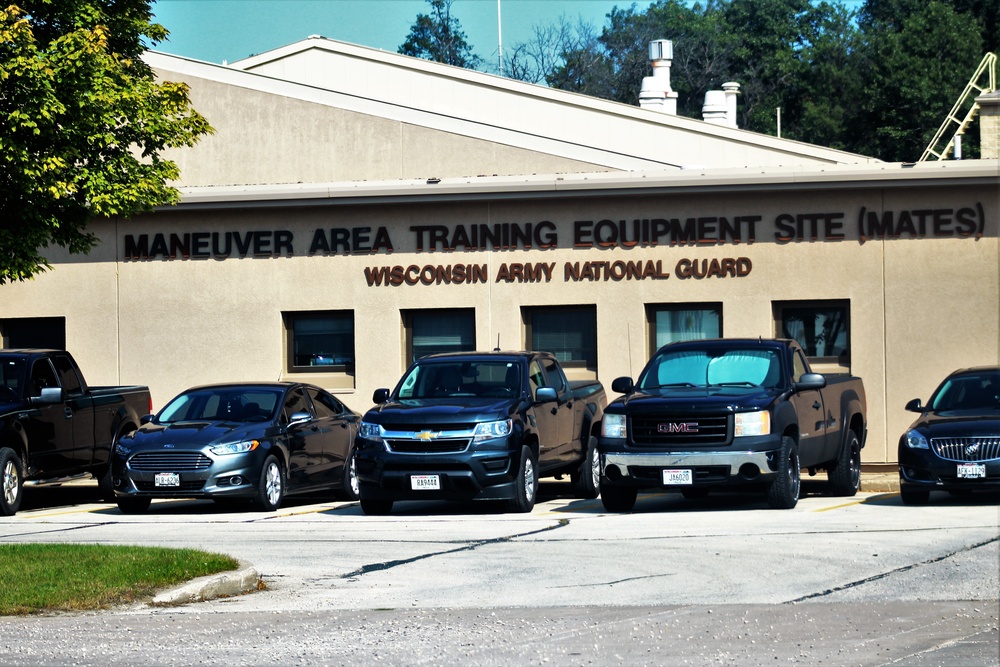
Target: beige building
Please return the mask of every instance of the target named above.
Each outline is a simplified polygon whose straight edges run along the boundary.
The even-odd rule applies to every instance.
[[[63,345],[73,352],[93,384],[150,384],[156,408],[188,385],[231,380],[299,378],[329,388],[360,413],[370,406],[373,389],[394,384],[410,359],[434,350],[537,348],[555,351],[576,377],[635,376],[658,344],[694,336],[794,336],[823,371],[849,371],[864,378],[868,396],[869,440],[862,457],[867,464],[894,462],[896,441],[912,417],[901,408],[909,398],[927,397],[944,375],[958,367],[1000,363],[1000,158],[899,165],[739,130],[724,107],[736,100],[732,87],[710,122],[679,117],[656,106],[632,107],[319,38],[311,39],[229,65],[214,65],[150,52],[148,61],[163,77],[189,83],[194,104],[217,130],[194,148],[174,153],[183,173],[181,205],[132,220],[97,221],[91,227],[102,243],[86,258],[50,251],[52,270],[29,282],[0,287],[0,322],[6,346]],[[984,135],[996,129],[996,116],[985,116]],[[660,85],[669,100],[669,76],[647,82]]]

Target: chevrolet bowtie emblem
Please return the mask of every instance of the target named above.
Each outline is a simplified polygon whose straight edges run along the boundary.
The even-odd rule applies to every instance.
[[[424,441],[429,441],[435,438],[438,434],[432,431],[424,431],[415,433],[415,438]]]

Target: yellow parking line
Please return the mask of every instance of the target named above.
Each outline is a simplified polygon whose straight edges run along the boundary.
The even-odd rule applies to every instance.
[[[833,506],[815,510],[812,511],[815,513],[819,513],[865,503],[878,498],[891,497],[899,494],[897,493],[886,493],[853,501]]]

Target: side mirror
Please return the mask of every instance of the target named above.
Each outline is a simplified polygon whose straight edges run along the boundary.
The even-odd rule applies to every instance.
[[[298,424],[310,421],[313,417],[309,412],[305,411],[300,411],[292,414],[289,422],[289,426]]]
[[[921,413],[927,409],[922,405],[922,399],[916,398],[907,402],[904,409],[907,411]]]
[[[140,425],[148,424],[153,422],[156,415],[150,414],[140,417]]]
[[[557,400],[557,394],[555,388],[551,387],[539,387],[535,393],[535,400],[540,403],[553,402]]]
[[[373,396],[373,402],[377,404],[381,404],[387,402],[390,395],[390,390],[387,388],[379,388],[374,391]]]
[[[794,389],[797,393],[799,391],[818,390],[824,388],[827,383],[824,375],[816,373],[807,373],[802,375],[799,381],[794,384]]]
[[[29,403],[36,405],[45,405],[63,403],[63,392],[62,388],[56,387],[50,387],[48,388],[41,388],[39,396],[31,397]]]
[[[613,380],[612,385],[612,391],[624,394],[631,393],[635,387],[631,377],[620,377]]]

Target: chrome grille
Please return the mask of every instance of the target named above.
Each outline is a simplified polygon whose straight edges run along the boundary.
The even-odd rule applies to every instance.
[[[397,453],[424,453],[428,454],[447,453],[456,453],[466,451],[471,441],[467,438],[436,438],[432,440],[404,439],[393,438],[384,440],[390,451]]]
[[[1000,436],[932,438],[931,445],[935,453],[943,459],[962,462],[971,462],[986,461],[1000,458]]]
[[[206,469],[212,465],[212,460],[203,454],[196,452],[145,452],[134,455],[128,462],[129,467],[134,470],[147,471],[197,471]]]
[[[732,420],[729,415],[667,415],[635,416],[631,418],[630,431],[632,443],[637,447],[704,446],[728,445],[731,440]]]

